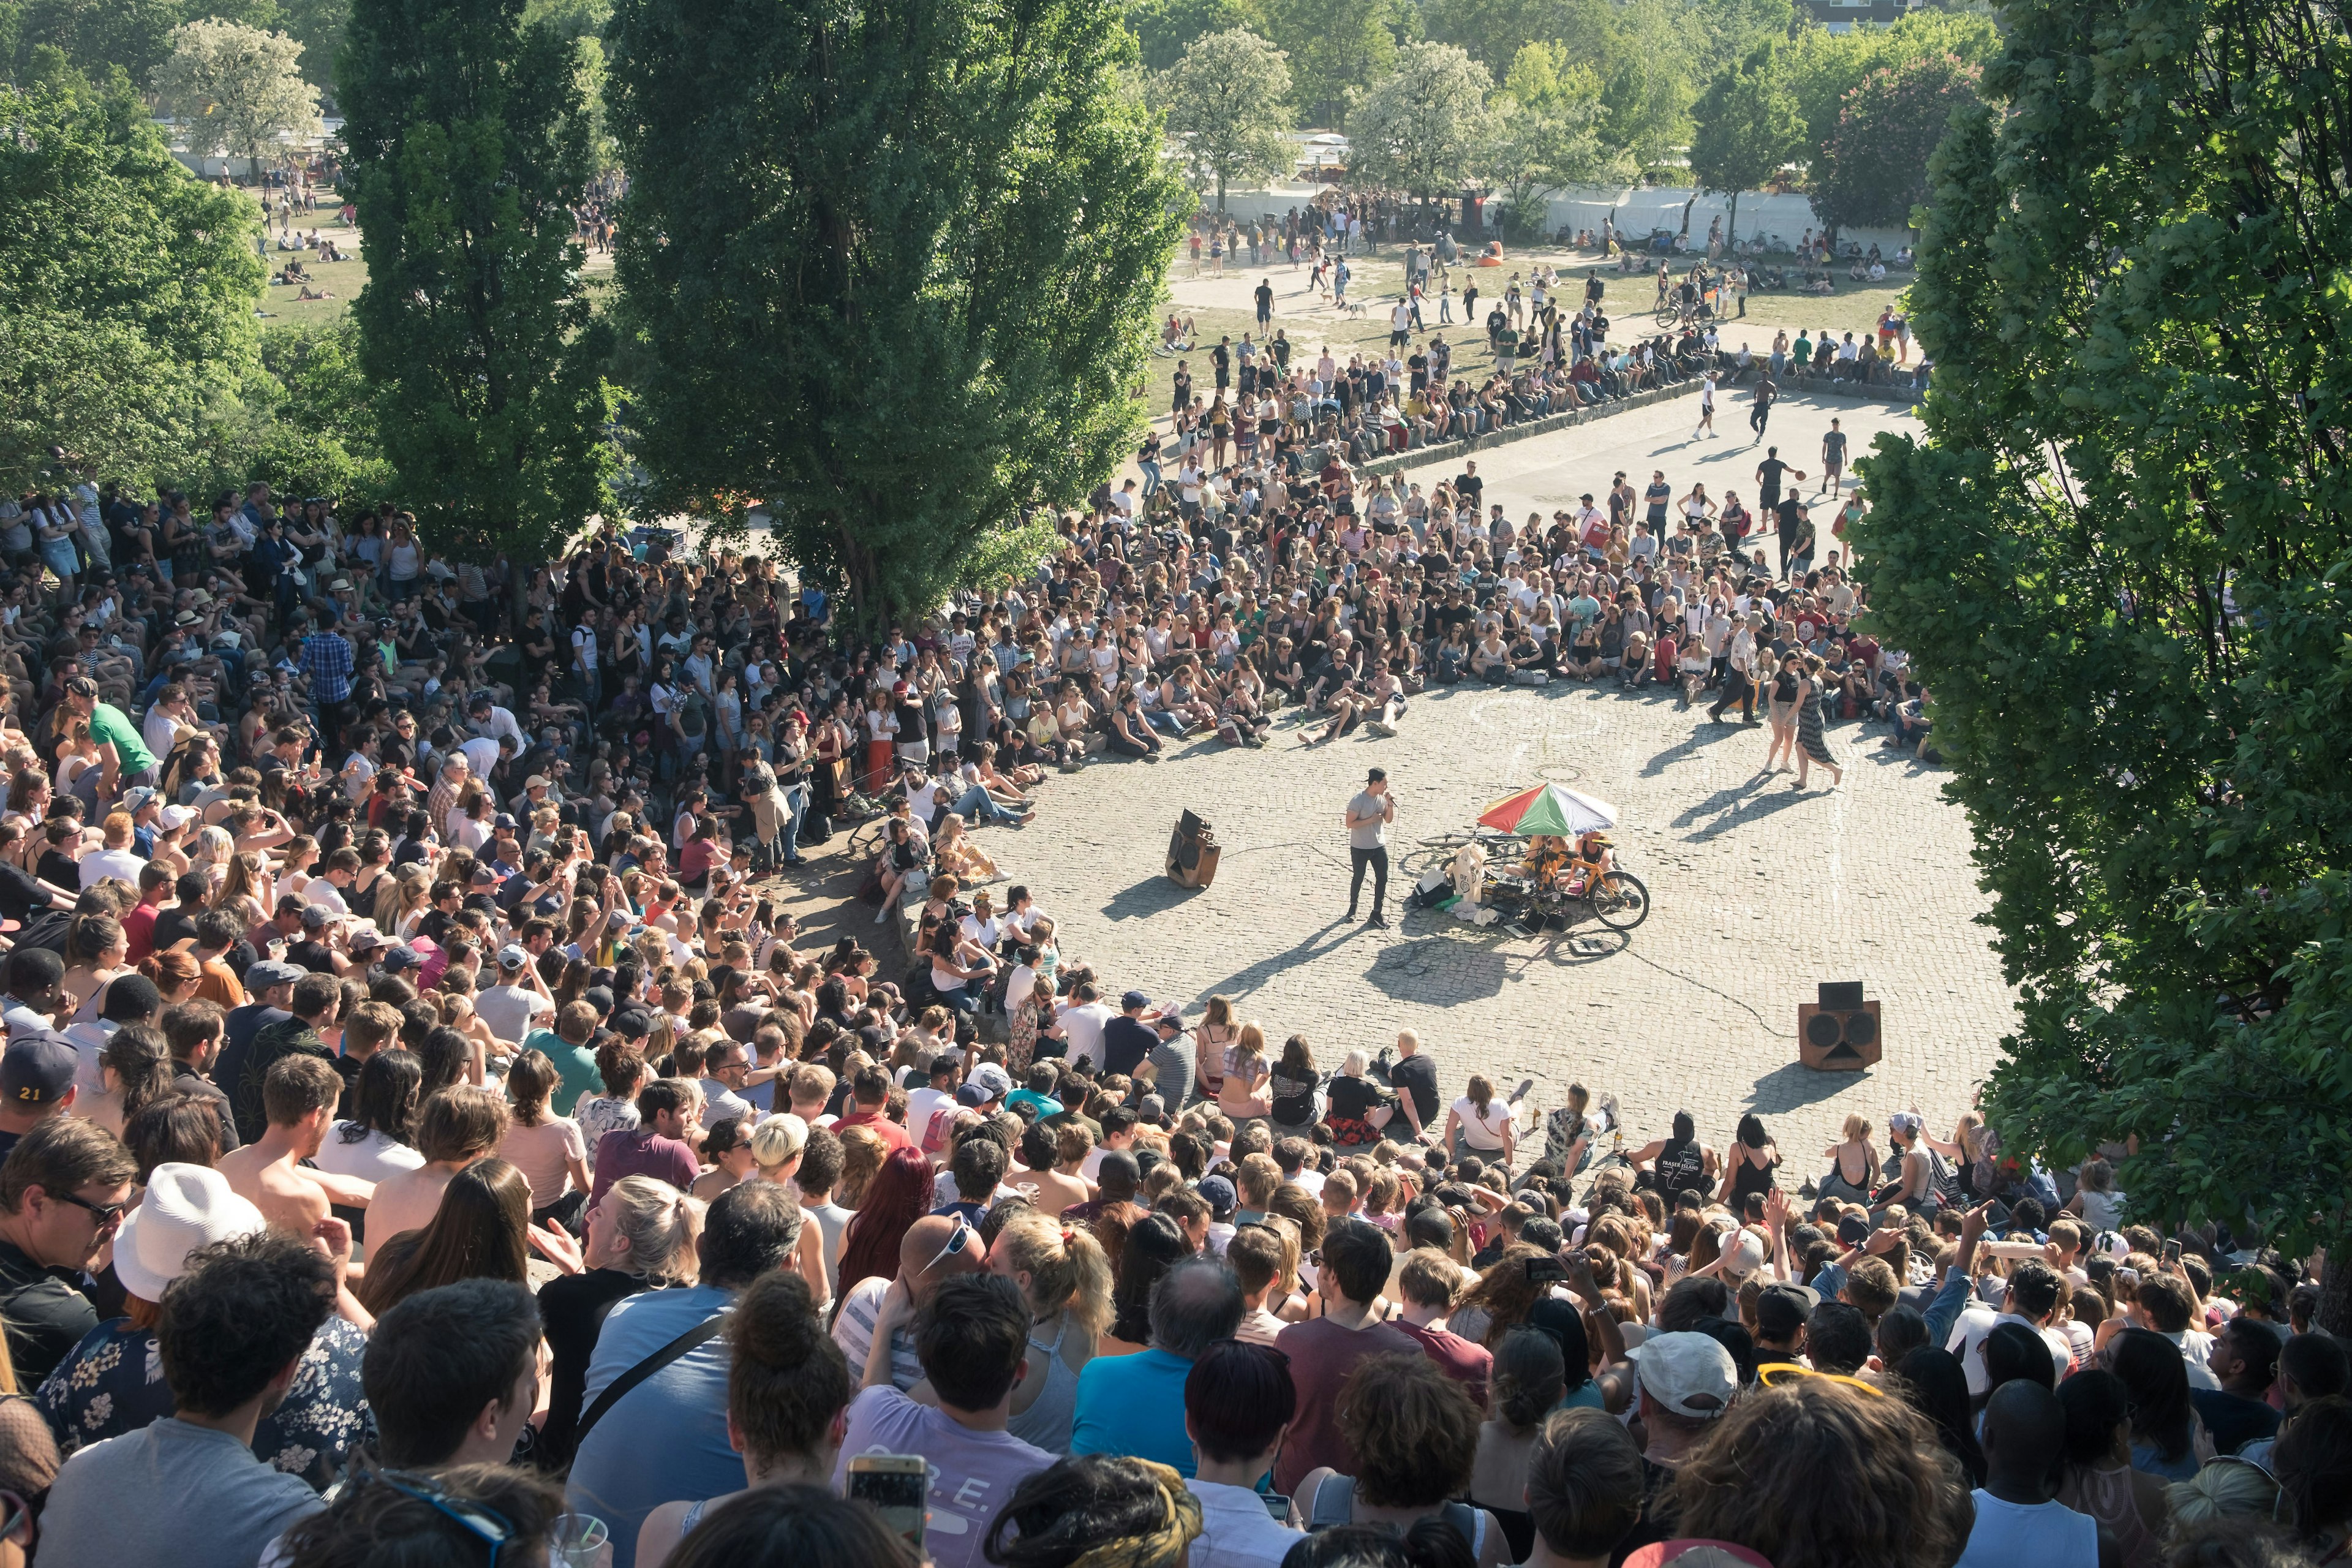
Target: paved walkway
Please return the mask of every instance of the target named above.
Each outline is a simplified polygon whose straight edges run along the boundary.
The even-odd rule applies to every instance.
[[[1790,773],[1761,774],[1765,732],[1715,723],[1666,695],[1569,683],[1540,689],[1459,688],[1417,699],[1398,736],[1306,747],[1288,711],[1263,752],[1196,742],[1158,766],[1111,761],[1045,784],[1035,826],[982,830],[982,843],[1059,921],[1065,952],[1111,979],[1191,1007],[1222,992],[1276,1041],[1303,1032],[1327,1068],[1354,1047],[1377,1049],[1409,1026],[1429,1044],[1450,1089],[1480,1069],[1508,1089],[1531,1077],[1535,1107],[1552,1109],[1571,1079],[1621,1098],[1631,1131],[1649,1136],[1686,1106],[1710,1143],[1727,1143],[1738,1111],[1763,1112],[1796,1181],[1812,1173],[1847,1112],[1868,1116],[1883,1139],[1887,1113],[1916,1104],[1947,1131],[2014,1024],[2012,999],[1985,940],[1965,817],[1941,795],[1941,774],[1880,745],[1883,729],[1833,725],[1830,742],[1848,768],[1843,789],[1795,791]],[[1400,803],[1396,850],[1465,825],[1492,799],[1542,779],[1563,781],[1618,805],[1625,863],[1652,888],[1654,913],[1628,941],[1593,926],[1517,941],[1393,906],[1389,931],[1338,923],[1348,900],[1342,808],[1371,764],[1389,769]],[[1687,444],[1694,403],[1678,401],[1480,455],[1490,494],[1515,512],[1605,483],[1611,471],[1664,467],[1680,493],[1695,472],[1745,479],[1760,452],[1733,439]],[[1822,980],[1857,980],[1884,1005],[1886,1059],[1867,1074],[1815,1074],[1795,1064],[1795,1009]],[[1213,887],[1186,893],[1160,874],[1169,830],[1185,806],[1209,818],[1225,848]],[[1856,437],[1912,421],[1879,405],[1790,402],[1773,426],[1801,447],[1837,416]],[[873,940],[868,908],[816,930]],[[835,856],[826,887],[838,898],[851,880]]]

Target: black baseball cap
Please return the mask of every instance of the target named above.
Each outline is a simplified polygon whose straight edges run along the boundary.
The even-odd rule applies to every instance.
[[[30,1035],[10,1041],[0,1058],[0,1093],[11,1105],[37,1107],[58,1103],[73,1087],[79,1055],[73,1047],[61,1039],[45,1035]]]

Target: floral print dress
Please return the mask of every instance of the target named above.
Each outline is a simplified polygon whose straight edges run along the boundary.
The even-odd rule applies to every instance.
[[[329,1317],[304,1354],[284,1402],[256,1428],[255,1452],[275,1468],[322,1490],[339,1476],[350,1450],[375,1440],[375,1426],[364,1395],[361,1374],[366,1340],[362,1331],[341,1317]],[[173,1413],[174,1402],[164,1378],[155,1333],[120,1317],[97,1325],[42,1384],[35,1396],[55,1436],[61,1458],[104,1439],[131,1433]]]

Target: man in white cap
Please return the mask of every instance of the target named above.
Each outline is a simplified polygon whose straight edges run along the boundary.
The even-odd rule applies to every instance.
[[[539,1017],[552,1012],[555,1005],[522,946],[509,942],[497,952],[498,983],[482,989],[475,998],[475,1010],[498,1040],[518,1045],[531,1032]]]
[[[1738,1366],[1724,1344],[1706,1333],[1673,1332],[1654,1335],[1626,1352],[1635,1362],[1639,1412],[1648,1441],[1643,1456],[1644,1498],[1641,1520],[1620,1544],[1620,1552],[1672,1539],[1677,1534],[1671,1497],[1673,1479],[1716,1420],[1733,1405],[1739,1389]]]

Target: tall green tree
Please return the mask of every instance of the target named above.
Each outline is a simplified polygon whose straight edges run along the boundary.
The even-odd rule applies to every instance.
[[[1499,79],[1508,74],[1521,48],[1530,44],[1558,45],[1570,61],[1596,69],[1614,45],[1618,31],[1612,0],[1422,0],[1421,13],[1424,32],[1429,40],[1460,45]]]
[[[1688,154],[1692,172],[1699,188],[1730,195],[1727,236],[1736,242],[1738,236],[1737,207],[1740,192],[1761,188],[1788,161],[1803,154],[1803,126],[1778,65],[1776,47],[1767,42],[1715,78],[1694,109],[1694,133]]]
[[[1973,833],[1995,943],[2021,1005],[1986,1100],[2006,1148],[2070,1163],[2097,1142],[2138,1140],[2120,1173],[2135,1221],[2219,1221],[2244,1242],[2328,1247],[2323,1326],[2352,1331],[2352,1056],[2343,1042],[2352,1006],[2352,479],[2345,450],[2352,374],[2340,327],[2352,243],[2342,164],[2315,151],[2352,145],[2352,48],[2341,16],[2290,0],[2019,0],[1983,86],[2002,110],[1966,114],[1940,149],[1911,319],[1937,365],[1922,439],[1881,436],[1863,468],[1874,506],[1855,538],[1878,637],[1910,652]]]
[[[152,74],[155,93],[174,111],[190,151],[198,154],[234,153],[246,157],[250,174],[257,179],[261,157],[283,134],[307,139],[321,130],[317,88],[303,79],[298,67],[302,46],[288,34],[209,19],[184,24],[172,33],[173,52]]]
[[[1916,8],[1888,26],[1861,23],[1835,35],[1818,26],[1801,28],[1780,53],[1780,61],[1805,130],[1805,143],[1816,157],[1835,134],[1844,97],[1874,72],[1922,58],[1947,55],[1981,68],[2001,47],[2000,35],[1990,16],[1979,13]]]
[[[331,92],[334,64],[342,45],[350,18],[352,0],[279,0],[279,26],[302,45],[301,68],[306,79]]]
[[[1609,47],[1595,66],[1601,81],[1600,133],[1605,146],[1628,156],[1643,171],[1662,173],[1672,167],[1676,151],[1687,142],[1690,130],[1689,110],[1696,90],[1687,18],[1671,0],[1630,0],[1612,7],[1612,34]]]
[[[633,180],[617,260],[625,321],[646,354],[631,414],[656,502],[713,511],[723,494],[764,499],[803,570],[845,587],[866,621],[931,608],[955,582],[1036,558],[1033,510],[1076,503],[1114,469],[1138,427],[1129,392],[1138,380],[1184,195],[1163,160],[1160,126],[1130,88],[1133,47],[1113,0],[622,0],[610,32],[612,121]]]
[[[1494,86],[1490,73],[1458,46],[1420,41],[1401,51],[1396,69],[1357,100],[1348,118],[1351,177],[1393,185],[1423,197],[1453,195],[1486,156],[1495,138],[1496,119],[1486,100]]]
[[[1956,110],[1972,110],[1980,104],[1979,68],[1949,56],[1930,56],[1879,70],[1848,93],[1842,105],[1838,129],[1825,145],[1812,181],[1814,208],[1832,233],[1849,226],[1907,226],[1914,223],[1914,211],[1929,195],[1928,163]]]
[[[351,175],[371,277],[354,303],[362,367],[375,386],[383,447],[435,542],[451,550],[533,559],[610,504],[609,396],[596,369],[606,350],[578,279],[581,254],[568,205],[593,171],[588,117],[570,42],[554,27],[521,25],[522,0],[358,0],[336,76]]]
[[[96,471],[142,483],[182,474],[204,441],[209,409],[254,369],[255,317],[267,275],[256,247],[259,214],[249,198],[201,183],[173,159],[143,104],[121,75],[97,86],[62,65],[26,90],[0,87],[0,228],[19,240],[0,247],[0,487],[21,487],[45,468],[52,444],[87,457]]]
[[[1513,59],[1503,90],[1491,101],[1496,116],[1495,136],[1485,160],[1485,174],[1505,201],[1510,232],[1518,238],[1534,238],[1544,229],[1545,194],[1574,185],[1629,179],[1633,172],[1631,160],[1601,145],[1599,83],[1588,68],[1570,65],[1566,49],[1554,42],[1532,42],[1523,46]]]
[[[102,79],[118,65],[136,82],[144,82],[171,52],[170,33],[188,17],[183,0],[0,0],[0,56],[10,81],[25,85],[33,72],[33,51],[45,47],[56,50],[68,64],[95,79]]]
[[[1399,31],[1405,24],[1398,0],[1255,0],[1261,30],[1284,52],[1292,72],[1295,100],[1310,125],[1336,128],[1345,118],[1350,94],[1368,90],[1395,68]]]
[[[1137,38],[1144,68],[1156,72],[1171,68],[1196,40],[1210,35],[1251,26],[1252,13],[1240,0],[1133,0],[1126,11],[1126,22]]]
[[[1174,67],[1153,79],[1154,94],[1163,110],[1170,134],[1181,140],[1192,158],[1214,174],[1217,210],[1223,211],[1229,181],[1260,179],[1290,173],[1299,146],[1289,134],[1291,75],[1283,55],[1267,40],[1241,27],[1197,38]]]

